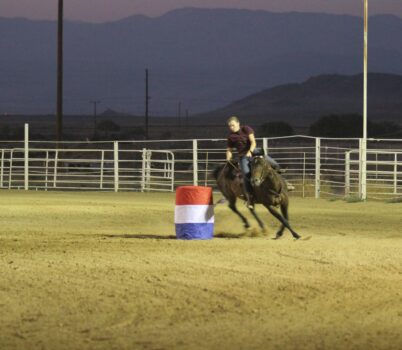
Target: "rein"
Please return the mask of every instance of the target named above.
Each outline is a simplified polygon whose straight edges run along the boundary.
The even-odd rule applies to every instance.
[[[234,164],[233,163],[231,160],[228,160],[225,164],[221,171],[220,172],[218,176],[218,180],[219,179],[223,176],[224,172],[224,171],[228,165],[228,162],[235,170],[239,170],[240,171],[239,167],[238,167]]]
[[[271,189],[268,190],[268,192],[276,196],[280,196],[280,195],[282,192],[282,184],[280,189],[279,192],[277,192]]]
[[[238,166],[237,168],[237,166],[233,164],[231,160],[228,160],[226,164],[225,165],[226,168],[228,162],[234,169],[239,170],[240,170]]]

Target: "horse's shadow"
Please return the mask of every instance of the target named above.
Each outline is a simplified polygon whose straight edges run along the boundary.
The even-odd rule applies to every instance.
[[[236,234],[232,233],[220,232],[222,233],[218,233],[214,234],[214,238],[234,239],[238,239],[243,237],[245,235],[241,234]]]

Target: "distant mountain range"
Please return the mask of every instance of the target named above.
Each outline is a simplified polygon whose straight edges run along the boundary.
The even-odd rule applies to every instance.
[[[356,74],[362,71],[363,19],[355,16],[303,13],[276,13],[261,11],[215,9],[188,9],[174,10],[158,18],[134,16],[115,22],[96,24],[65,21],[65,114],[91,113],[90,99],[102,100],[101,107],[133,114],[142,114],[144,110],[144,93],[145,67],[150,69],[151,115],[175,115],[180,101],[183,113],[188,108],[190,115],[222,107],[237,99],[280,84],[299,82],[320,74]],[[55,113],[56,62],[56,22],[0,18],[0,113]],[[402,18],[381,14],[370,18],[369,47],[369,70],[378,72],[402,74]]]
[[[284,121],[293,125],[306,126],[323,116],[334,114],[363,114],[363,74],[349,76],[341,75],[322,75],[313,77],[302,83],[297,83],[282,85],[267,89],[232,103],[225,107],[198,116],[202,120],[219,120],[223,121],[231,115],[237,115],[248,122],[258,124],[271,121]],[[368,78],[368,114],[371,120],[380,121],[394,121],[402,125],[402,76],[382,73],[369,73]]]

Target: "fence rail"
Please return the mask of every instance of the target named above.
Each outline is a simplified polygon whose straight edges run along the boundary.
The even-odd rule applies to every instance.
[[[51,142],[29,141],[27,137],[24,141],[0,142],[0,189],[63,190],[123,191],[174,191],[175,187],[182,185],[197,185],[214,186],[215,182],[212,176],[212,170],[225,159],[226,141],[222,139],[98,142],[62,142],[57,145]],[[357,139],[331,139],[300,136],[257,139],[257,144],[278,161],[282,168],[286,169],[285,178],[297,188],[292,194],[304,197],[340,197],[361,196],[362,186],[361,151],[361,141]],[[368,141],[367,160],[367,196],[373,198],[402,197],[402,140],[370,140]]]

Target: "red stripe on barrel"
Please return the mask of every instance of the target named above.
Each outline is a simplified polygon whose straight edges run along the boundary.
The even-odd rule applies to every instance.
[[[213,196],[211,187],[194,186],[181,186],[176,189],[176,205],[213,205]]]

